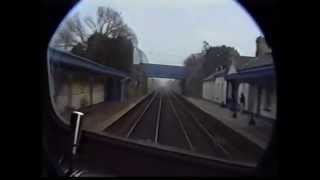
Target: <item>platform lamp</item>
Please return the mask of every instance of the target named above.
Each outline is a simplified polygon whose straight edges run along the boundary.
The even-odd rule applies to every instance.
[[[79,141],[81,136],[81,134],[82,118],[84,114],[84,113],[77,111],[73,111],[71,115],[70,123],[72,131],[72,140],[71,145],[72,143],[71,150],[71,155],[69,163],[69,168],[66,174],[68,175],[72,174],[74,161],[76,157],[79,145]]]

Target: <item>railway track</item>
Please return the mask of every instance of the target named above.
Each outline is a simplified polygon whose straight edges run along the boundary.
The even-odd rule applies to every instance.
[[[226,127],[223,123],[204,112],[197,107],[193,105],[180,95],[176,93],[173,93],[177,99],[182,102],[182,104],[188,108],[190,113],[192,113],[196,120],[210,133],[212,137],[216,142],[219,147],[229,155],[229,159],[238,161],[251,162],[257,162],[262,155],[263,150],[253,144],[245,138],[236,133],[230,128]]]
[[[180,116],[182,121],[186,128],[191,141],[192,144],[193,142],[195,149],[193,150],[199,153],[221,157],[227,159],[231,159],[231,156],[229,152],[217,141],[216,137],[209,132],[199,121],[197,117],[192,111],[191,109],[186,106],[184,102],[179,99],[176,94],[171,93],[170,97],[171,97],[173,105],[173,107],[179,107],[178,112]]]
[[[142,110],[143,112],[150,101],[155,95],[155,92],[151,94],[148,97],[138,104],[132,109],[122,116],[121,118],[106,129],[105,128],[105,132],[119,136],[124,137],[126,137],[128,133],[136,121],[139,117],[142,112]]]
[[[241,159],[242,153],[219,135],[219,129],[215,129],[216,125],[212,119],[198,109],[187,103],[185,101],[182,97],[175,93],[163,89],[156,91],[151,94],[143,101],[124,115],[112,125],[105,129],[105,132],[127,138],[176,148],[190,151],[199,154],[222,158],[230,160]]]

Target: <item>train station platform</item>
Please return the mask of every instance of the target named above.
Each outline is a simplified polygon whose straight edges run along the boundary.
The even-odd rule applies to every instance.
[[[137,104],[144,99],[147,95],[144,96],[138,97],[136,97],[128,100],[124,102],[104,102],[97,104],[81,109],[81,111],[85,113],[85,115],[83,121],[83,129],[94,132],[100,132],[102,131],[113,123]]]
[[[266,148],[271,137],[272,131],[272,122],[271,122],[259,117],[255,117],[255,122],[256,122],[255,126],[249,126],[250,115],[237,112],[237,118],[232,118],[232,112],[228,109],[221,106],[213,102],[208,101],[204,99],[182,96],[191,103],[195,105],[205,112],[223,123],[238,133],[257,145],[263,149],[267,149]]]

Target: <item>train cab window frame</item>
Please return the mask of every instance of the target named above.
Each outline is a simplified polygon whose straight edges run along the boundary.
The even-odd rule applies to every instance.
[[[201,168],[206,169],[202,171],[209,174],[207,169],[216,168],[222,171],[218,173],[218,176],[227,172],[233,172],[236,174],[252,176],[257,167],[260,162],[257,162],[257,165],[247,164],[243,162],[229,161],[213,157],[211,158],[186,152],[182,153],[164,148],[124,138],[121,138],[110,134],[91,132],[88,130],[83,130],[83,141],[96,147],[104,147],[101,149],[108,149],[109,144],[113,148],[121,150],[127,149],[131,152],[146,153],[146,156],[154,156],[154,158],[174,159],[180,162],[187,163],[182,165],[178,171],[180,173],[187,169],[193,164],[199,165],[200,170],[196,170],[196,175],[198,172],[198,175],[202,172]],[[46,108],[50,109],[46,112],[51,112],[49,116],[51,116],[50,121],[58,122],[58,125],[54,128],[60,129],[61,127],[65,130],[60,130],[64,135],[69,134],[69,122],[66,118],[61,116],[57,109],[55,102],[54,94],[52,91],[55,87],[53,77],[53,73],[49,58],[50,54],[47,50],[46,56],[47,58],[46,65],[48,85],[48,96]],[[66,149],[59,147],[53,154],[60,157],[60,155],[65,153]],[[94,162],[90,162],[89,165],[81,165],[81,168],[86,168],[91,170],[90,165],[96,165]],[[101,167],[102,162],[97,162],[98,166],[91,169],[97,169],[99,171],[103,171]],[[86,152],[92,152],[92,148],[88,147],[80,151],[81,153]],[[138,175],[142,171],[136,173],[129,170],[123,170],[129,172],[128,175]],[[149,175],[160,173],[151,168],[152,169]],[[121,174],[122,173],[115,169],[115,173]],[[167,169],[169,173],[174,174],[173,172]],[[55,141],[52,136],[50,141]],[[61,146],[61,142],[55,145]],[[63,139],[62,135],[58,141]],[[90,153],[90,156],[94,157],[95,156]],[[218,86],[223,85],[219,82]],[[111,169],[113,168],[108,166],[106,167]],[[225,69],[224,65],[221,69]],[[98,143],[106,143],[102,145]],[[216,173],[212,173],[213,177]],[[109,162],[116,162],[113,160]],[[86,164],[85,161],[82,163]],[[140,85],[138,81],[138,85]],[[131,158],[136,160],[135,158]]]

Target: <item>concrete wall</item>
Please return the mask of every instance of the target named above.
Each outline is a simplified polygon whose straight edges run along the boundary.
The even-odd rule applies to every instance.
[[[210,100],[210,98],[209,94],[210,96],[209,91],[210,81],[205,81],[204,80],[203,85],[202,92],[203,90],[202,94],[202,98],[209,100]]]
[[[238,104],[240,104],[241,93],[243,93],[245,97],[245,110],[249,112],[253,112],[254,114],[258,114],[265,117],[274,119],[276,118],[277,98],[275,87],[270,90],[271,85],[268,87],[258,87],[256,84],[240,83],[238,89]],[[218,103],[226,103],[227,89],[227,83],[223,77],[219,77],[212,81],[203,81],[203,87],[202,98]],[[270,91],[270,105],[268,109],[266,109],[266,100],[267,96],[266,91]],[[259,88],[261,92],[260,97],[260,107],[258,111],[258,92]]]
[[[258,103],[258,88],[260,88],[261,92],[260,97],[260,102],[259,115],[261,115],[261,116],[273,119],[276,119],[277,99],[275,88],[271,89],[273,90],[268,89],[265,87],[258,87],[257,85],[250,85],[248,84],[246,85],[248,90],[245,90],[244,86],[242,84],[242,88],[239,88],[239,95],[240,93],[240,89],[242,89],[241,93],[242,92],[248,92],[248,96],[244,95],[249,98],[246,99],[246,105],[245,110],[252,112],[256,114],[258,113],[258,107],[257,109]],[[266,108],[266,105],[267,91],[270,91],[270,101],[269,112]],[[240,95],[239,98],[240,100]]]
[[[69,102],[68,95],[69,88],[67,84],[65,82],[62,86],[60,91],[55,93],[54,100],[55,102],[54,103],[56,107],[56,109],[59,113],[63,113],[61,112],[65,111],[66,107],[67,107]]]
[[[202,94],[202,98],[213,101],[214,97],[214,93],[213,95],[214,90],[213,81],[204,81],[203,83]]]
[[[223,77],[220,77],[216,78],[215,84],[216,88],[216,94],[215,92],[216,99],[215,97],[216,102],[220,103],[224,103],[225,105],[226,101],[226,91],[227,83]]]
[[[252,85],[252,83],[249,87],[249,90],[247,103],[248,105],[246,110],[248,111],[256,114],[258,111],[257,112],[258,98],[258,87],[256,85]]]
[[[99,82],[99,81],[93,84],[93,95],[92,102],[93,100],[92,104],[95,104],[103,102],[106,95],[106,93],[104,89],[104,82],[102,81]]]
[[[219,77],[214,80],[208,81],[204,81],[203,84],[203,90],[202,97],[205,99],[219,103],[226,103],[226,93],[227,83],[224,79],[223,77]]]
[[[89,83],[84,81],[72,81],[71,86],[72,86],[72,90],[71,95],[72,95],[71,99],[72,99],[71,103],[71,107],[75,109],[79,109],[77,108],[88,106],[90,102],[90,94]]]
[[[63,78],[56,78],[54,81],[54,98],[56,110],[61,114],[68,111],[72,109],[77,109],[102,102],[103,102],[106,94],[105,93],[104,85],[105,79],[96,77],[94,79],[93,76],[90,82],[89,76],[85,78],[77,78],[75,74],[70,74],[70,73]]]
[[[268,107],[266,106],[267,92],[268,90],[264,88],[262,91],[261,106],[260,111],[261,115],[266,117],[274,119],[276,118],[277,102],[277,97],[275,89],[269,90],[270,96],[270,106]]]
[[[245,97],[245,108],[243,109],[248,110],[249,108],[248,102],[249,100],[249,91],[250,85],[247,83],[241,83],[239,84],[238,93],[238,100],[237,98],[239,105],[240,103],[241,92],[242,93],[243,93]],[[253,96],[254,98],[254,95]]]

